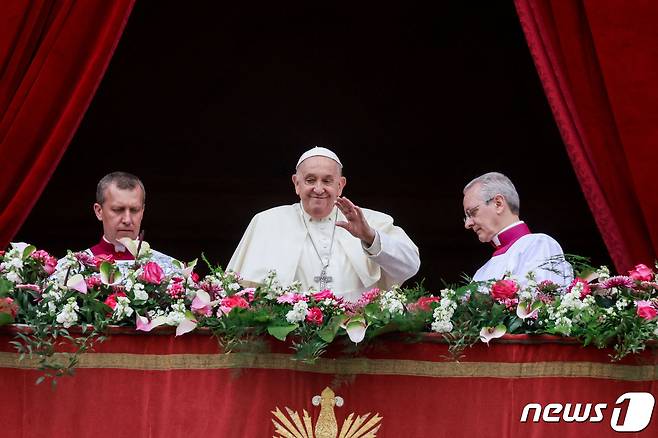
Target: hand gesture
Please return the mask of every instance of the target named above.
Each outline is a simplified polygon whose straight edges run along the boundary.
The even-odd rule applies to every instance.
[[[375,236],[375,230],[371,227],[369,225],[365,218],[361,209],[345,197],[338,197],[336,200],[336,205],[344,215],[347,221],[337,221],[336,226],[346,229],[349,233],[363,241],[367,246],[371,246],[373,244]]]

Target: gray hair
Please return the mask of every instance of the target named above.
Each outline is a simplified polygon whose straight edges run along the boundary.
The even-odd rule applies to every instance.
[[[144,185],[138,177],[129,173],[120,171],[116,171],[106,175],[98,182],[96,192],[96,202],[101,205],[103,205],[105,198],[105,192],[110,185],[114,184],[119,190],[134,190],[135,188],[140,187],[142,191],[143,196],[142,200],[144,204],[146,195]]]
[[[519,196],[511,180],[506,176],[498,172],[489,172],[478,177],[469,182],[464,188],[464,194],[473,186],[477,184],[481,186],[480,192],[483,200],[488,200],[492,199],[499,194],[504,197],[512,213],[518,216],[520,209],[520,203]]]

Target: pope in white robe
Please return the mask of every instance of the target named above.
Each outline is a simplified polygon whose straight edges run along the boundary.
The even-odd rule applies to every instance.
[[[359,207],[346,198],[340,196],[347,180],[342,175],[342,165],[336,154],[325,148],[316,147],[304,153],[299,159],[296,172],[292,178],[300,203],[276,207],[257,214],[251,222],[226,268],[239,273],[245,283],[261,284],[271,269],[276,271],[278,280],[284,287],[296,281],[300,282],[303,290],[321,290],[326,288],[349,301],[357,301],[363,292],[375,287],[385,290],[402,283],[416,274],[420,265],[418,249],[402,228],[394,225],[392,217],[383,213]]]
[[[465,228],[474,231],[482,243],[492,243],[494,250],[492,258],[479,269],[472,279],[478,281],[511,278],[522,284],[527,284],[529,274],[538,283],[547,280],[562,286],[568,286],[574,277],[571,265],[565,260],[563,250],[557,241],[548,235],[539,233],[533,235],[525,223],[519,220],[519,197],[514,186],[509,178],[497,172],[490,172],[475,179],[465,186],[463,204],[465,215]]]

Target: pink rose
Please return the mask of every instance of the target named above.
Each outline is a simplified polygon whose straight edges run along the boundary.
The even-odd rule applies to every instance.
[[[646,320],[651,320],[655,318],[658,314],[658,310],[654,307],[650,301],[642,300],[644,301],[636,301],[635,304],[637,308],[636,312],[637,316]]]
[[[308,312],[306,316],[306,321],[307,321],[313,324],[320,325],[322,324],[323,318],[323,314],[321,310],[317,307],[313,307],[309,309],[308,308]]]
[[[419,298],[416,302],[409,305],[409,309],[412,311],[432,311],[431,306],[430,308],[431,303],[437,303],[440,301],[440,297],[429,296],[425,296]]]
[[[159,285],[164,278],[164,273],[161,267],[157,263],[153,262],[149,262],[144,265],[140,278],[140,279],[148,283]]]
[[[635,269],[629,271],[629,276],[636,280],[641,281],[649,281],[653,280],[653,271],[644,264],[639,264],[635,266]]]
[[[232,309],[236,307],[241,308],[249,308],[249,303],[242,296],[233,295],[224,298],[221,300],[219,310],[224,314],[228,314]]]
[[[490,294],[492,298],[501,301],[506,299],[510,299],[514,298],[519,289],[518,284],[514,280],[505,279],[499,280],[492,286]]]
[[[585,280],[579,277],[576,277],[571,283],[569,287],[567,289],[568,292],[571,292],[574,287],[579,284],[581,284],[582,289],[581,289],[579,297],[581,299],[585,298],[586,296],[591,294],[591,291],[589,283]]]
[[[117,298],[120,297],[126,297],[126,294],[123,292],[116,292],[109,295],[104,302],[107,306],[108,306],[113,310],[114,310],[117,304]]]
[[[114,265],[115,261],[114,256],[110,254],[101,254],[97,256],[94,256],[94,261],[96,268],[100,268],[100,266],[103,262],[107,262]]]

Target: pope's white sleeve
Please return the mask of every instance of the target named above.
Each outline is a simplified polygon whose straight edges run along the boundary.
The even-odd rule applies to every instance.
[[[379,239],[380,249],[378,253],[374,254],[368,254],[369,258],[380,266],[383,271],[387,274],[389,280],[388,283],[401,285],[405,281],[417,273],[420,266],[420,261],[418,248],[400,227],[394,226],[391,217],[390,221],[376,229]]]

